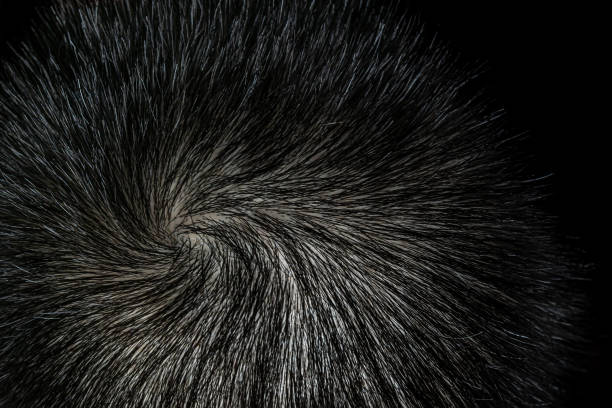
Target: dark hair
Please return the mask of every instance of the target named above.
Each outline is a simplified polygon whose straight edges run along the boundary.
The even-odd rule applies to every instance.
[[[62,3],[46,11],[44,23],[3,70],[0,89],[0,407],[382,407],[522,407],[558,403],[561,375],[567,367],[576,305],[568,283],[575,272],[554,237],[552,220],[535,206],[543,193],[543,183],[529,177],[515,148],[515,135],[506,130],[502,113],[469,86],[476,71],[400,10],[359,1],[119,1]]]

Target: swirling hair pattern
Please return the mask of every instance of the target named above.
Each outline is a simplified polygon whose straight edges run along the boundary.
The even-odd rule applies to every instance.
[[[21,408],[118,407],[527,407],[555,404],[561,394],[559,375],[568,367],[567,350],[574,337],[571,324],[576,311],[569,284],[575,271],[555,240],[551,219],[536,208],[543,184],[530,178],[513,148],[515,135],[505,130],[503,115],[468,85],[477,72],[408,15],[364,1],[119,0],[62,2],[46,10],[33,38],[19,48],[17,59],[3,65],[0,88],[0,406]]]

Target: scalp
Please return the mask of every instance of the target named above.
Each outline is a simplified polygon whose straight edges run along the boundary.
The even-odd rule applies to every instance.
[[[475,72],[423,29],[418,21],[367,2],[122,1],[72,2],[47,10],[44,26],[5,68],[0,84],[0,391],[0,403],[18,407],[393,406],[420,407],[529,406],[552,403],[560,393],[557,377],[567,366],[565,349],[574,336],[568,328],[577,307],[568,300],[571,269],[555,240],[550,220],[534,206],[543,190],[524,173],[500,114],[467,86]]]

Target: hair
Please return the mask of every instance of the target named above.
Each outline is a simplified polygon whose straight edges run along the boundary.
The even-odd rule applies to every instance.
[[[502,112],[470,84],[479,71],[396,6],[382,6],[363,1],[118,0],[61,2],[43,10],[40,26],[3,67],[0,83],[0,399],[1,407],[527,407],[561,403],[563,374],[568,368],[577,307],[570,284],[576,272],[555,236],[553,220],[536,205],[545,193],[544,182],[528,173]]]

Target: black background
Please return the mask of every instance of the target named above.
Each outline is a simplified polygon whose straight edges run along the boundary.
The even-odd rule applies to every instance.
[[[611,304],[609,265],[604,253],[609,245],[607,233],[610,229],[608,214],[609,169],[606,142],[609,138],[603,119],[608,108],[607,84],[603,79],[603,61],[610,44],[604,42],[603,9],[592,9],[569,2],[534,2],[518,0],[514,1],[489,1],[453,2],[431,1],[413,2],[412,8],[418,10],[426,23],[468,58],[485,59],[488,70],[482,82],[504,107],[511,126],[520,131],[529,131],[530,138],[526,153],[535,155],[534,176],[552,173],[552,196],[542,204],[546,209],[559,217],[561,233],[568,237],[569,242],[585,251],[585,260],[593,265],[584,287],[590,303],[586,332],[591,344],[584,362],[586,372],[570,379],[569,407],[599,407],[609,404],[610,332],[608,314]]]
[[[589,281],[583,285],[590,301],[589,318],[586,329],[591,342],[584,364],[585,372],[571,379],[569,407],[597,407],[606,401],[610,362],[609,341],[611,336],[606,313],[610,305],[610,281],[605,251],[608,245],[607,233],[610,229],[608,217],[608,152],[606,148],[608,130],[604,123],[610,93],[604,79],[604,58],[609,52],[609,44],[604,42],[604,11],[576,3],[515,1],[478,1],[464,2],[431,0],[405,3],[403,7],[420,14],[423,21],[445,42],[449,43],[467,59],[483,61],[488,71],[479,80],[506,110],[510,125],[518,131],[528,131],[530,135],[526,153],[535,154],[534,176],[552,173],[552,196],[543,203],[547,210],[560,217],[560,229],[572,243],[585,251],[585,259],[595,266],[589,274]],[[0,59],[10,58],[9,44],[18,44],[32,24],[35,7],[45,1],[16,1],[0,0]]]

